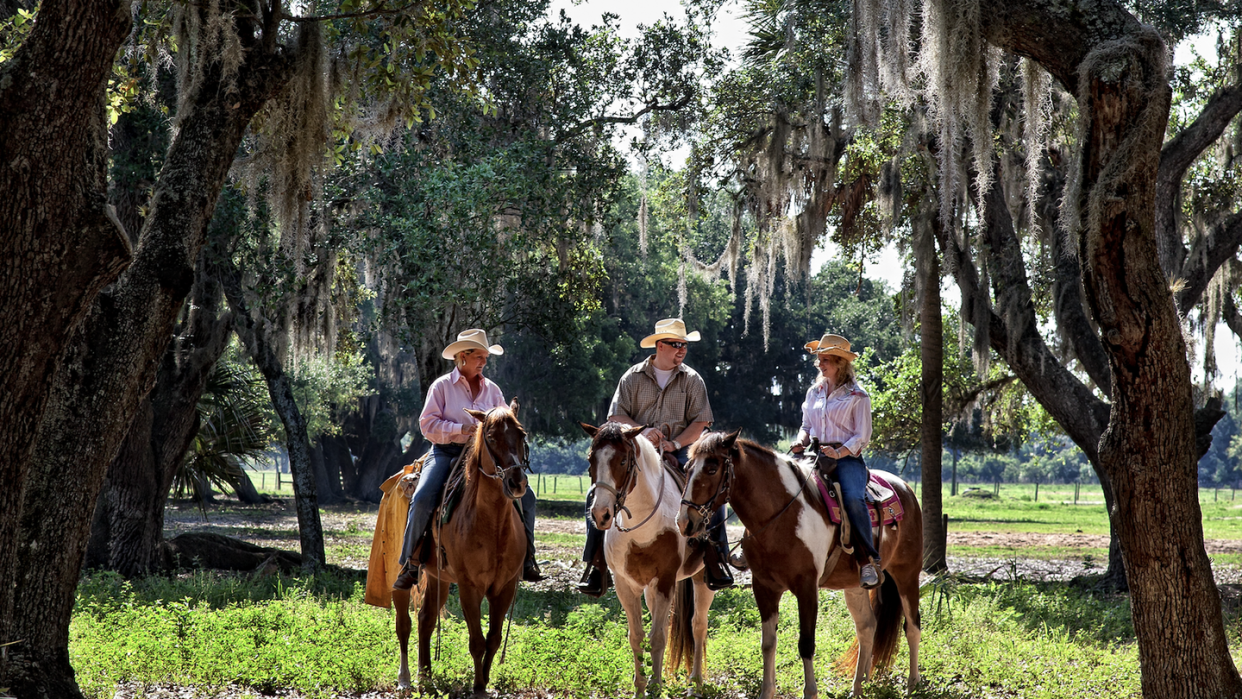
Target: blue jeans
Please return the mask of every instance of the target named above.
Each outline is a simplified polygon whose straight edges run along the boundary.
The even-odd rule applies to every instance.
[[[585,505],[586,511],[587,536],[582,559],[588,563],[592,562],[603,543],[604,536],[603,532],[595,527],[590,511],[592,495],[588,495]],[[726,506],[722,505],[713,515],[709,523],[712,540],[718,543],[727,543],[727,532],[723,523],[726,517]],[[672,453],[679,465],[684,468],[688,462],[689,444]]]
[[[415,493],[410,501],[400,561],[405,561],[409,558],[425,531],[433,512],[438,505],[443,490],[451,471],[451,464],[463,451],[465,444],[434,444],[424,464]]]
[[[858,457],[848,457],[839,460],[835,476],[840,484],[844,501],[843,505],[854,532],[853,542],[863,549],[858,553],[880,559],[879,552],[874,548],[870,515],[866,501],[866,489],[868,478],[868,472],[862,459]]]

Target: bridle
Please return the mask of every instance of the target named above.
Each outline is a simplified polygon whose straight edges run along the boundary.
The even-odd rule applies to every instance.
[[[716,507],[714,504],[723,494],[724,502],[728,502],[728,498],[734,478],[734,464],[730,455],[726,455],[723,459],[722,466],[724,473],[719,482],[716,490],[711,497],[701,504],[695,502],[687,498],[683,497],[680,504],[698,513],[702,519],[708,519]],[[687,483],[687,493],[689,490],[689,477]]]
[[[633,514],[625,504],[626,498],[636,484],[636,478],[639,471],[637,437],[625,438],[621,440],[628,445],[622,462],[625,469],[625,474],[620,487],[614,487],[606,483],[596,481],[592,485],[587,498],[593,497],[593,491],[598,488],[611,493],[614,497],[617,512],[624,512],[629,519],[634,519]],[[651,511],[641,522],[631,527],[621,526],[619,518],[616,519],[616,527],[619,532],[626,533],[636,530],[646,524],[659,509],[663,497],[666,474],[664,468],[660,465],[661,477],[658,489],[659,495]]]
[[[725,456],[723,462],[725,473],[720,482],[715,493],[705,502],[701,504],[684,498],[680,503],[697,512],[702,520],[707,520],[713,513],[715,500],[723,494],[724,498],[722,505],[728,502],[728,497],[735,477],[732,456]],[[749,532],[730,547],[735,548],[745,540],[756,536],[764,531],[779,519],[800,498],[810,480],[800,476],[801,486],[790,501],[785,504],[780,511],[759,529]],[[706,527],[700,537],[705,535],[715,527]],[[723,521],[715,526],[724,526]],[[686,489],[689,490],[689,476]]]
[[[521,460],[516,460],[514,464],[505,468],[500,468],[501,461],[497,457],[490,438],[482,421],[479,428],[483,430],[482,439],[485,450],[490,460],[493,464],[493,473],[483,470],[483,459],[479,459],[476,470],[484,476],[499,481],[503,492],[510,499],[516,499],[508,486],[507,477],[512,470],[520,470],[530,471],[530,446],[523,434],[522,441],[522,447],[523,455]],[[492,411],[488,410],[488,418]]]

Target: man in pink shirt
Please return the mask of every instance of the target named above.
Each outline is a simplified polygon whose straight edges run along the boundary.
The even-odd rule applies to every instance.
[[[481,374],[490,354],[503,355],[501,345],[488,345],[485,331],[473,328],[459,334],[458,340],[443,349],[442,356],[455,362],[456,366],[451,372],[436,379],[429,389],[419,423],[421,432],[433,445],[424,464],[415,493],[410,502],[401,556],[403,567],[393,587],[399,589],[410,589],[418,580],[418,564],[409,560],[422,537],[450,474],[452,463],[460,454],[477,429],[478,421],[467,413],[467,409],[485,411],[506,405],[503,394],[497,385]],[[527,555],[523,573],[523,580],[536,581],[543,579],[535,560],[534,529],[536,500],[533,489],[528,488],[521,500],[525,527],[527,531]]]

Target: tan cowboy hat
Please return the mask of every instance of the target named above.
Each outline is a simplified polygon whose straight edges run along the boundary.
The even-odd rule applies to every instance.
[[[459,333],[457,341],[447,346],[442,352],[442,357],[446,359],[454,359],[457,353],[468,350],[481,349],[490,354],[503,355],[504,351],[500,344],[489,345],[485,331],[481,329],[470,329]]]
[[[673,318],[658,321],[655,326],[655,333],[644,338],[640,344],[640,348],[653,348],[658,340],[674,340],[696,342],[700,340],[700,335],[698,331],[687,334],[684,322],[680,319]]]
[[[820,340],[807,343],[805,347],[810,353],[820,355],[826,354],[843,357],[851,361],[855,360],[859,355],[850,350],[851,344],[848,340],[841,336],[833,334],[824,334]]]

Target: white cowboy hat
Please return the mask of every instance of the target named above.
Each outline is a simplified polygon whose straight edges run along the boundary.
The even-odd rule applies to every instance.
[[[848,340],[841,336],[833,334],[824,334],[820,340],[807,343],[805,347],[810,353],[820,355],[826,354],[843,357],[851,361],[855,360],[859,355],[850,350],[851,344]]]
[[[700,335],[698,331],[687,334],[684,322],[680,319],[673,318],[658,321],[655,326],[655,333],[644,338],[640,344],[640,348],[653,348],[658,340],[674,340],[696,342],[700,340]]]
[[[469,329],[458,334],[457,341],[447,346],[442,352],[442,357],[446,359],[454,359],[457,353],[468,350],[481,349],[490,354],[503,355],[504,351],[500,344],[489,345],[485,331],[481,329]]]

